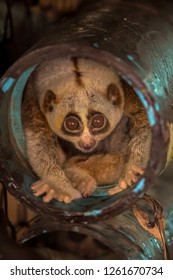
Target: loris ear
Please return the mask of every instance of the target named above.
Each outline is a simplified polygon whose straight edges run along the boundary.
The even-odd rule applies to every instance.
[[[47,93],[46,91],[45,96],[43,102],[43,110],[46,114],[48,112],[52,112],[54,108],[54,106],[53,105],[57,103],[58,103],[57,100],[56,96],[54,92],[50,90],[47,90]]]
[[[116,84],[112,83],[110,84],[109,85],[107,89],[107,96],[110,101],[112,101],[113,105],[118,105],[121,101],[121,97],[118,87],[117,88]]]

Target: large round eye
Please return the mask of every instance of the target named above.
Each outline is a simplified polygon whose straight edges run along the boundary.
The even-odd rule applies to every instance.
[[[106,119],[104,115],[100,114],[95,114],[92,118],[91,122],[92,128],[97,129],[101,129],[105,126],[106,122]]]
[[[70,116],[66,118],[64,122],[64,125],[67,130],[72,131],[80,130],[80,122],[77,117],[73,116]]]

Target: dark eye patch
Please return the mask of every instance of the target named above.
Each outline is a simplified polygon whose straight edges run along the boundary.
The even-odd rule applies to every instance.
[[[95,129],[99,129],[103,127],[104,127],[106,121],[105,117],[101,114],[97,114],[93,116],[91,122],[92,127]]]
[[[90,113],[88,118],[89,118],[90,129],[91,129],[93,134],[98,134],[106,132],[109,128],[110,126],[109,121],[107,119],[102,113],[93,111],[91,112]]]
[[[74,116],[70,116],[72,117],[67,117],[69,118],[65,119],[64,125],[65,123],[65,127],[68,129],[66,130],[74,131],[79,130],[80,126],[79,120],[75,117]]]
[[[69,135],[76,136],[80,135],[82,131],[83,128],[82,123],[80,117],[79,117],[76,115],[72,114],[68,114],[65,118],[62,126],[62,129],[64,133]]]

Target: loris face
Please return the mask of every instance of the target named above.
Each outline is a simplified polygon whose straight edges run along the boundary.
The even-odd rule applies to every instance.
[[[47,111],[45,115],[50,127],[56,134],[58,136],[74,144],[77,149],[85,153],[92,152],[97,146],[99,142],[109,135],[116,126],[121,118],[123,113],[122,106],[122,100],[117,88],[114,84],[110,84],[107,89],[106,96],[104,96],[98,93],[90,93],[83,91],[68,94],[64,94],[58,103],[56,99],[56,95],[52,92],[48,92],[45,98],[51,100],[51,102],[47,108]],[[45,105],[47,101],[45,99]],[[51,94],[52,100],[50,97]]]
[[[65,118],[61,126],[63,131],[64,135],[61,134],[61,137],[71,142],[75,145],[76,148],[85,153],[90,152],[91,152],[96,148],[99,141],[103,139],[109,134],[110,128],[109,120],[107,118],[102,112],[92,111],[88,111],[88,115],[82,120],[80,116],[72,112],[69,113]]]
[[[123,113],[124,103],[124,97],[121,85],[119,79],[115,73],[104,66],[101,66],[97,63],[83,59],[79,60],[80,72],[75,73],[66,80],[56,85],[56,81],[51,83],[49,88],[45,93],[41,108],[47,120],[49,125],[56,135],[72,143],[79,150],[84,153],[90,153],[97,147],[98,143],[110,134],[117,125],[121,118]]]

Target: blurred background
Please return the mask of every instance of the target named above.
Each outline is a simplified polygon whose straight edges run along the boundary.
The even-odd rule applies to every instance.
[[[14,0],[0,0],[0,77],[8,67],[19,57],[27,50],[52,27],[57,24],[58,20],[64,16],[74,16],[80,6],[84,1],[80,0]]]

